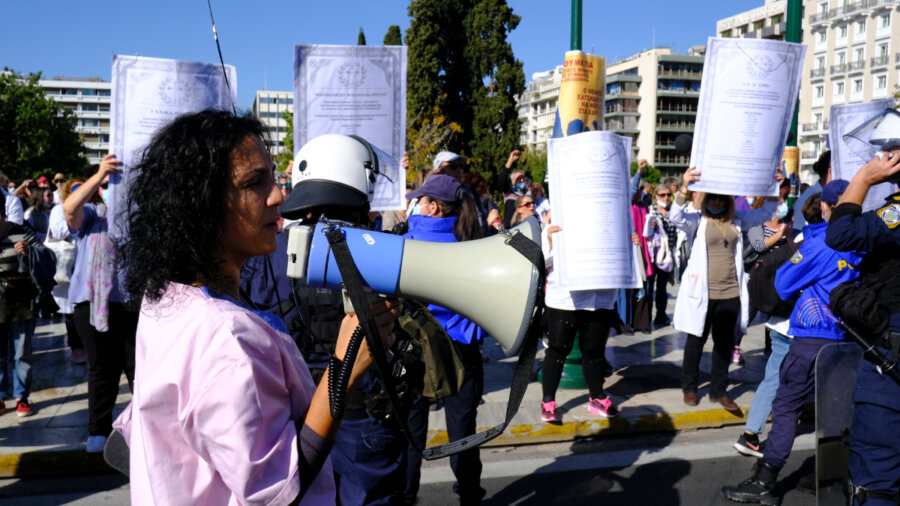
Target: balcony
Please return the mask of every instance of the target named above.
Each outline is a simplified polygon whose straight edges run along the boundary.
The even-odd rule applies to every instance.
[[[681,132],[693,132],[695,127],[695,122],[680,121],[682,122],[657,122],[656,127],[656,131]]]
[[[847,66],[848,73],[852,74],[857,73],[862,73],[865,68],[865,59],[860,59],[860,60],[852,62]]]
[[[805,123],[801,124],[801,131],[804,133],[827,132],[829,127],[829,122],[826,120],[821,122],[817,122]]]
[[[45,96],[59,102],[97,103],[111,103],[111,96],[89,95],[75,95],[55,93],[49,93]]]
[[[688,97],[699,97],[700,92],[699,90],[681,89],[683,90],[665,89],[657,89],[657,95],[660,96]]]
[[[847,64],[839,64],[835,65],[830,66],[830,75],[832,76],[846,73],[847,69]]]
[[[658,74],[658,78],[676,78],[685,79],[700,80],[702,76],[702,71],[674,70],[659,69]]]
[[[888,65],[889,57],[887,54],[880,56],[872,58],[870,64],[871,69],[886,67]]]
[[[814,150],[810,150],[808,151],[802,151],[801,154],[801,158],[803,159],[807,159],[816,160],[818,156],[817,157],[817,152]]]
[[[654,165],[658,168],[662,166],[686,166],[690,161],[690,156],[682,155],[675,155],[675,156],[667,154],[664,156],[657,155]]]
[[[825,11],[810,16],[808,19],[809,25],[813,25],[826,22],[829,16],[829,11]]]
[[[819,79],[823,79],[826,73],[826,68],[824,67],[814,69],[810,70],[810,79],[813,80]]]
[[[88,127],[90,126],[83,126],[81,127],[76,127],[75,130],[77,133],[84,134],[109,134],[111,128],[107,126],[99,127],[101,126]]]
[[[638,108],[616,107],[607,107],[605,113],[606,115],[611,116],[615,116],[619,115],[626,116],[639,116]]]

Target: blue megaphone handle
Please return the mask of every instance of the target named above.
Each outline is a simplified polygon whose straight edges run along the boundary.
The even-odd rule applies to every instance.
[[[346,227],[340,227],[364,284],[375,292],[390,295],[396,294],[398,287],[405,239],[396,235]],[[311,287],[334,289],[342,289],[343,285],[341,276],[330,245],[324,231],[324,225],[320,223],[316,225],[311,243],[307,271],[307,284]]]

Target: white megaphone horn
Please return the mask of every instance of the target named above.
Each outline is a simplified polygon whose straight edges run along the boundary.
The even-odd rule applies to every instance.
[[[478,324],[500,344],[507,356],[515,355],[521,346],[534,314],[540,274],[531,262],[507,243],[508,237],[502,233],[488,238],[458,243],[440,243],[405,239],[396,235],[349,227],[342,227],[345,238],[364,285],[375,293],[402,296],[438,305],[460,314]],[[328,240],[324,233],[325,225],[318,223],[315,228],[299,225],[288,228],[288,275],[311,287],[342,289],[343,283]],[[540,226],[536,218],[531,217],[509,231],[512,235],[519,233],[540,244]]]

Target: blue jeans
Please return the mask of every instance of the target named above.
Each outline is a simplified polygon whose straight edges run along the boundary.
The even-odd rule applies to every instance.
[[[31,369],[32,355],[32,340],[35,328],[35,321],[33,318],[16,320],[0,324],[0,399],[5,399],[8,388],[8,378],[7,371],[11,351],[14,375],[13,383],[14,397],[18,399],[27,399],[30,393],[32,377]]]
[[[779,385],[779,373],[781,365],[789,349],[792,340],[770,329],[769,333],[772,341],[772,352],[767,362],[763,381],[759,384],[749,410],[744,430],[757,434],[761,434],[772,409],[772,403]]]

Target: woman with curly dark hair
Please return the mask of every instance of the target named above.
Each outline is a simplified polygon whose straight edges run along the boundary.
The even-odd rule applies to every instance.
[[[328,404],[328,373],[317,389],[299,351],[277,315],[256,309],[239,290],[240,270],[247,258],[274,252],[282,195],[273,178],[273,163],[262,140],[264,128],[257,120],[215,110],[181,116],[160,130],[147,147],[133,177],[124,213],[129,235],[118,248],[123,268],[127,269],[126,287],[134,301],[142,300],[137,339],[135,392],[132,403],[115,424],[130,445],[131,500],[135,503],[191,504],[288,503],[302,495],[305,503],[334,504],[335,488],[328,452],[339,422],[331,417]],[[383,341],[390,344],[393,315],[389,304],[372,305]],[[335,356],[341,360],[357,322],[355,316],[343,320]],[[351,386],[372,360],[364,343],[355,361]]]

